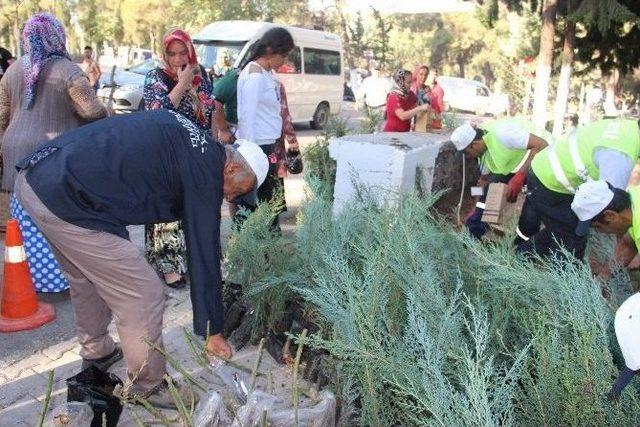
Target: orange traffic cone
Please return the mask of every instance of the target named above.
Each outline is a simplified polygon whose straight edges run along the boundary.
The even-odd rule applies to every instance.
[[[30,274],[22,239],[18,224],[14,218],[7,221],[5,245],[4,280],[0,313],[0,332],[11,332],[32,329],[36,328],[51,321],[56,317],[53,305],[37,302],[33,281]]]

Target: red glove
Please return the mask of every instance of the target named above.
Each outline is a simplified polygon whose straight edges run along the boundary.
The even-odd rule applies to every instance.
[[[509,180],[508,184],[508,188],[507,201],[511,202],[515,202],[523,187],[526,181],[526,175],[523,171],[519,171]]]

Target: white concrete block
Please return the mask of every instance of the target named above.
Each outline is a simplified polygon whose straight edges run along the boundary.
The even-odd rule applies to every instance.
[[[334,191],[334,214],[338,214],[358,193],[363,187],[381,205],[392,205],[399,194],[414,191],[416,186],[416,173],[420,170],[424,175],[420,178],[423,192],[431,192],[435,162],[442,144],[449,140],[449,134],[408,133],[387,133],[352,135],[333,139],[329,147],[330,156],[337,161],[336,180]]]

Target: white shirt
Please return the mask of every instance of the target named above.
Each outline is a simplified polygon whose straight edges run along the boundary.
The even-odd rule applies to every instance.
[[[507,148],[512,149],[527,149],[530,133],[517,124],[511,123],[500,123],[495,130],[495,134],[497,141]]]
[[[605,180],[614,187],[621,189],[626,190],[634,165],[630,158],[625,154],[617,150],[606,148],[600,148],[595,150],[594,155],[594,164],[598,167],[600,180]]]
[[[239,76],[237,86],[238,120],[238,138],[248,140],[260,145],[272,144],[281,136],[283,123],[282,123],[279,86],[275,76],[269,71],[264,70],[258,63],[250,62],[242,71]]]
[[[366,105],[373,108],[386,105],[387,96],[391,89],[391,82],[389,78],[377,76],[370,76],[365,78],[362,82],[360,90],[360,98],[363,99]]]

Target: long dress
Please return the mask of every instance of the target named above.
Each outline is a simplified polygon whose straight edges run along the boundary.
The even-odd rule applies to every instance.
[[[144,96],[145,109],[168,109],[177,111],[203,129],[210,129],[213,106],[210,81],[206,77],[206,73],[202,73],[203,78],[199,86],[184,94],[177,109],[173,104],[168,96],[176,83],[160,68],[156,68],[147,74],[144,87]],[[184,233],[180,222],[153,224],[145,226],[146,257],[150,264],[158,271],[164,274],[175,273],[183,276],[186,272],[186,250]]]

